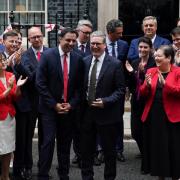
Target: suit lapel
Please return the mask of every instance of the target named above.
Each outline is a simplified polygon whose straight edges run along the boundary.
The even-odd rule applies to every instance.
[[[98,79],[97,83],[100,81],[103,76],[105,72],[108,67],[109,61],[107,57],[107,54],[106,54],[102,65]]]
[[[61,58],[59,53],[59,49],[56,47],[54,50],[54,54],[53,58],[55,58],[55,64],[54,65],[58,72],[59,76],[59,77],[63,82],[63,75],[61,62]]]
[[[89,72],[92,60],[92,56],[89,57],[89,58],[84,61],[86,66],[85,69],[85,80],[84,78],[85,82],[85,86],[86,85],[88,84],[88,80]]]

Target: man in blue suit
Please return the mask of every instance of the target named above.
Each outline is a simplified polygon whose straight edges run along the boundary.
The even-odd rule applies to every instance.
[[[114,180],[116,175],[116,154],[115,149],[118,132],[117,124],[121,121],[121,117],[120,100],[124,97],[125,89],[125,84],[123,71],[122,67],[122,63],[115,58],[108,55],[105,51],[106,46],[105,39],[105,35],[100,31],[96,31],[91,34],[90,40],[92,56],[89,56],[84,59],[85,66],[84,87],[83,95],[84,99],[84,118],[82,124],[82,172],[81,170],[83,180],[93,180],[93,174],[94,176],[93,167],[94,153],[96,145],[96,134],[98,133],[100,137],[103,150],[104,150],[104,162],[105,160],[104,179],[107,180]]]
[[[59,180],[70,180],[68,175],[69,171],[70,157],[70,147],[72,139],[73,126],[73,122],[75,117],[75,112],[76,108],[80,101],[80,94],[82,86],[81,86],[83,75],[83,64],[82,57],[75,52],[73,50],[78,35],[76,31],[70,28],[65,28],[59,35],[59,46],[55,48],[50,49],[43,53],[37,72],[36,80],[36,84],[40,95],[40,102],[39,109],[41,113],[43,134],[43,141],[42,145],[40,149],[39,172],[39,180],[49,180],[49,171],[51,167],[54,149],[55,141],[56,136],[57,147],[58,167]]]
[[[31,27],[28,31],[28,39],[31,44],[30,48],[22,54],[21,60],[14,65],[14,69],[18,74],[28,78],[28,82],[25,86],[21,88],[22,94],[22,98],[17,102],[16,127],[17,128],[16,135],[16,149],[14,153],[13,173],[15,177],[19,177],[28,179],[32,179],[32,168],[33,164],[32,149],[32,139],[34,135],[34,132],[37,119],[38,119],[38,143],[39,149],[41,144],[42,138],[41,122],[40,115],[38,111],[39,97],[37,90],[35,86],[35,79],[36,75],[37,67],[39,63],[40,57],[43,52],[48,49],[43,44],[43,35],[39,27]]]
[[[157,28],[157,21],[156,17],[152,16],[146,16],[143,20],[142,25],[142,29],[144,33],[144,36],[149,37],[152,41],[154,50],[155,49],[156,49],[162,45],[167,45],[172,43],[167,39],[161,37],[156,34]],[[128,53],[128,59],[129,61],[133,61],[133,60],[138,58],[138,44],[139,38],[135,38],[137,39],[133,39],[131,42]]]
[[[106,38],[106,42],[107,48],[106,46],[106,51],[109,55],[114,57],[117,59],[122,62],[123,66],[125,65],[126,57],[127,59],[128,47],[128,43],[125,41],[121,40],[123,31],[123,23],[121,20],[117,19],[112,19],[107,23],[106,28],[107,34]],[[125,98],[123,99],[122,97],[120,104],[120,109],[123,110],[121,116],[118,126],[119,128],[119,134],[118,136],[116,149],[117,155],[117,160],[124,162],[125,160],[125,158],[123,154],[123,145],[124,129],[123,122],[124,106]],[[98,156],[99,161],[103,161],[103,150],[100,149],[102,148],[99,148],[100,152]]]

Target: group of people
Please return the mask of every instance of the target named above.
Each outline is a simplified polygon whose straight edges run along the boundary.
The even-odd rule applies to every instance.
[[[157,19],[151,15],[143,18],[142,27],[145,36],[132,40],[129,47],[127,42],[121,39],[123,32],[123,21],[116,19],[110,20],[106,25],[106,34],[100,31],[93,31],[92,23],[88,20],[80,20],[76,29],[68,28],[62,29],[58,36],[59,44],[56,48],[48,48],[43,45],[43,35],[39,27],[31,27],[28,31],[28,37],[31,47],[25,51],[21,48],[22,34],[13,30],[3,34],[4,51],[0,54],[0,134],[1,180],[9,180],[9,164],[14,151],[13,172],[13,177],[28,180],[32,179],[32,168],[33,164],[32,149],[32,140],[37,119],[38,119],[38,150],[39,156],[38,163],[38,180],[47,180],[51,178],[49,174],[53,157],[55,144],[56,142],[58,165],[57,170],[60,180],[69,180],[70,152],[72,141],[75,155],[71,163],[77,163],[81,170],[81,176],[83,180],[93,180],[94,173],[92,165],[99,165],[104,161],[104,180],[114,180],[116,176],[116,160],[124,162],[125,158],[123,154],[123,119],[125,98],[127,86],[131,95],[131,128],[132,136],[137,143],[142,158],[141,173],[156,176],[161,180],[170,177],[174,180],[180,179],[180,157],[179,153],[180,149],[180,70],[179,66],[180,62],[179,52],[180,46],[180,27],[176,27],[171,31],[172,42],[157,35]]]

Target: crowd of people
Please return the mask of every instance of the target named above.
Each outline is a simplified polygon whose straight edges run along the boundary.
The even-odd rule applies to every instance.
[[[59,45],[54,48],[48,48],[43,45],[43,34],[39,27],[31,27],[28,31],[28,40],[32,47],[26,50],[22,49],[22,34],[16,30],[12,30],[3,34],[3,43],[0,54],[0,158],[1,162],[0,167],[1,171],[0,180],[9,180],[9,167],[11,159],[13,159],[13,180],[22,179],[31,180],[33,163],[32,148],[32,141],[36,124],[38,122],[38,180],[47,180],[51,178],[49,173],[51,168],[55,145],[56,142],[58,164],[57,171],[60,180],[69,180],[70,150],[73,143],[74,156],[72,163],[77,164],[81,170],[81,180],[93,180],[94,175],[93,166],[104,164],[104,180],[112,180],[116,179],[116,161],[125,162],[123,143],[124,130],[123,119],[125,100],[130,98],[131,108],[131,131],[132,137],[137,143],[142,161],[140,170],[141,174],[149,174],[163,180],[167,177],[177,180],[180,178],[180,70],[180,30],[179,23],[170,33],[173,42],[156,34],[157,30],[157,18],[152,16],[146,16],[142,22],[143,36],[132,40],[130,44],[121,39],[123,35],[123,21],[114,18],[106,23],[106,33],[99,31],[93,31],[93,24],[88,20],[80,20],[76,29],[64,28],[58,35]]]

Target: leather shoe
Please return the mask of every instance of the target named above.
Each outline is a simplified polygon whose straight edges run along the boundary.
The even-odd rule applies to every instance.
[[[121,162],[125,162],[125,158],[123,154],[123,153],[118,152],[117,155],[117,160]]]
[[[104,163],[104,154],[101,150],[98,154],[98,160],[102,163]]]
[[[101,164],[101,163],[96,155],[94,158],[94,165],[96,166],[100,166]]]
[[[72,160],[72,164],[78,164],[78,157],[79,156],[75,155]]]
[[[27,180],[31,180],[32,178],[32,170],[30,169],[25,169],[25,179]]]

